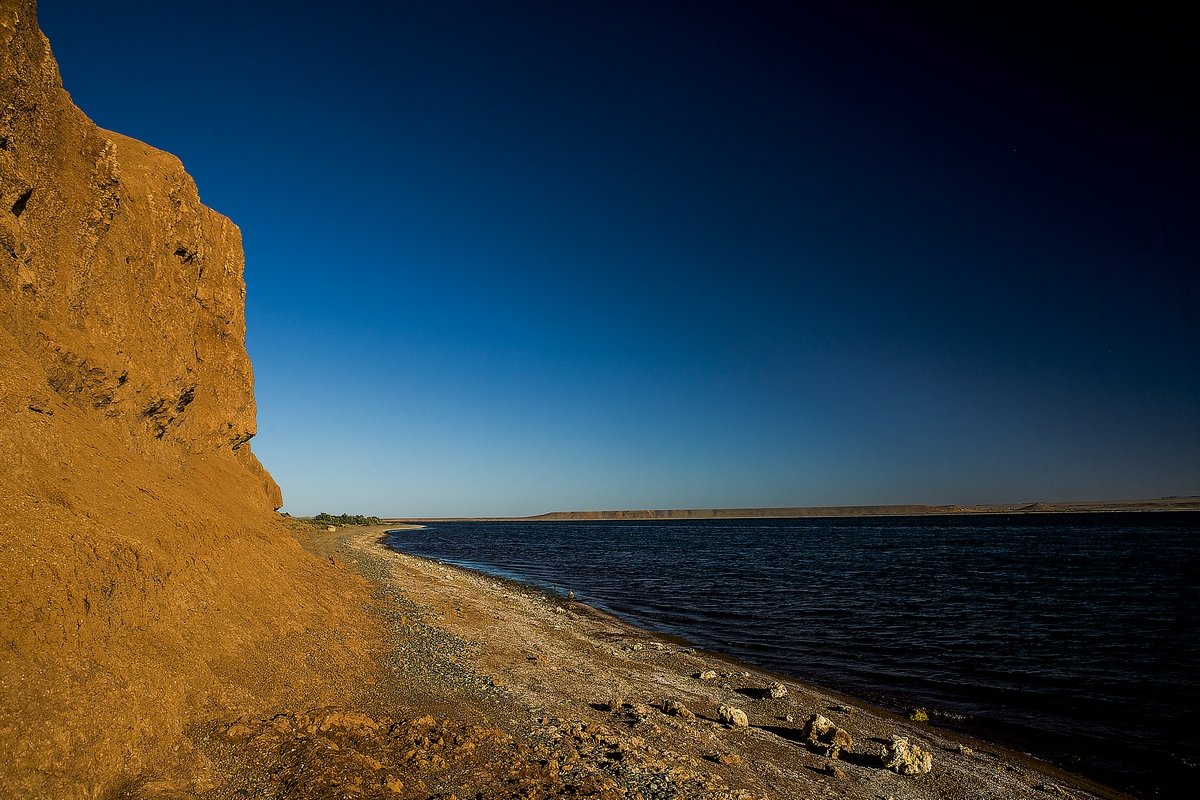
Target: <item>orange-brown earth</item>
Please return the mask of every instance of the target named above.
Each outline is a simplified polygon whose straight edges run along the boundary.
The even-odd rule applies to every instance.
[[[329,630],[343,627],[371,631],[364,605],[368,589],[306,556],[274,511],[281,496],[246,444],[256,429],[250,364],[244,346],[244,289],[239,229],[203,205],[178,159],[129,138],[98,129],[67,96],[31,1],[1,0],[0,10],[0,437],[0,797],[99,797],[167,762],[196,765],[183,730],[192,718],[269,708],[287,696],[306,703],[346,697],[336,676],[361,671],[374,645],[365,634],[328,646]]]
[[[868,709],[844,711],[847,701],[788,680],[784,698],[750,698],[773,679],[638,631],[598,613],[541,595],[380,549],[377,531],[326,533],[291,525],[276,514],[280,492],[249,451],[255,427],[251,372],[244,346],[242,255],[237,226],[204,206],[178,160],[137,141],[98,129],[69,101],[31,0],[0,0],[0,523],[0,798],[455,797],[994,797],[1085,796],[1077,782],[985,745],[966,753],[954,737]],[[905,777],[884,769],[877,752],[891,733],[903,733],[933,754],[933,772]],[[826,714],[852,737],[836,764],[796,739],[802,722],[813,713]],[[715,722],[721,704],[744,707],[749,728]],[[665,713],[662,701],[675,700],[695,714]],[[712,668],[713,681],[690,677]]]

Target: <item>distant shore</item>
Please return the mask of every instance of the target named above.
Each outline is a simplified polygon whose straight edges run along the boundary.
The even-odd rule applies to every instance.
[[[1160,512],[1165,511],[1200,511],[1200,496],[1185,496],[1135,500],[1046,502],[975,505],[936,505],[916,504],[755,508],[671,509],[562,511],[522,517],[406,517],[384,518],[385,522],[392,524],[449,521],[513,521],[530,522],[547,521],[717,519],[751,519],[844,518],[890,516],[934,516],[998,514]]]

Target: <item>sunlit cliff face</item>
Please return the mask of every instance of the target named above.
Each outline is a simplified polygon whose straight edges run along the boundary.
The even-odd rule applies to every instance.
[[[361,613],[321,604],[336,591],[331,577],[302,552],[278,520],[279,490],[249,450],[256,416],[250,364],[245,349],[243,259],[238,227],[200,204],[195,185],[176,158],[130,138],[100,130],[70,101],[30,1],[0,1],[0,247],[0,586],[0,796],[90,797],[107,795],[151,764],[183,756],[173,745],[187,723],[215,708],[269,702],[277,687],[310,685],[318,694],[328,674],[354,667],[297,664],[278,643],[302,640],[330,620]],[[274,678],[296,670],[305,675],[298,684]]]

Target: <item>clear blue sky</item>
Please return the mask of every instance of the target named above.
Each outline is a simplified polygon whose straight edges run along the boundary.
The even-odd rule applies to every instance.
[[[1006,5],[1001,13],[849,2],[843,5],[568,2],[42,2],[39,14],[74,100],[98,123],[177,154],[197,181],[203,201],[240,224],[246,242],[249,338],[260,414],[255,450],[283,487],[287,511],[405,515],[527,514],[568,509],[1096,499],[1200,493],[1200,249],[1194,49],[1172,18],[1078,18]]]

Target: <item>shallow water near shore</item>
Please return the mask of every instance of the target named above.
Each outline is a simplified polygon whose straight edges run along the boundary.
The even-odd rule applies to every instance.
[[[911,704],[927,708],[935,723],[1008,744],[1114,786],[1148,797],[1181,797],[1200,775],[1200,738],[1193,727],[1200,702],[1200,515],[1184,513],[860,518],[856,519],[515,522],[447,522],[388,534],[389,547],[565,593],[637,623],[765,667],[901,710]]]

